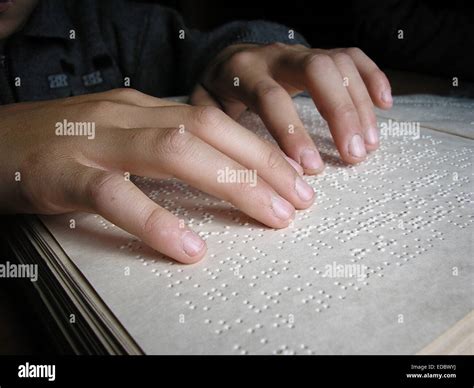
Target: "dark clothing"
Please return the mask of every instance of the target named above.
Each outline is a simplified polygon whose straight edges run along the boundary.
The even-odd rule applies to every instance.
[[[436,1],[428,0],[375,0],[325,1],[291,0],[291,7],[285,2],[274,2],[271,7],[266,7],[255,1],[243,0],[229,4],[220,0],[199,0],[200,8],[211,9],[204,23],[197,24],[203,29],[212,28],[235,18],[243,19],[263,17],[292,27],[301,32],[313,47],[323,48],[346,47],[356,46],[360,48],[381,67],[442,76],[452,79],[457,76],[462,84],[465,80],[474,82],[474,57],[472,50],[474,43],[474,2],[465,0]],[[167,0],[170,5],[177,1]],[[399,31],[403,31],[403,40]]]
[[[189,92],[210,60],[226,46],[237,43],[252,43],[265,44],[277,41],[290,44],[306,43],[298,33],[290,40],[288,29],[278,24],[262,21],[242,21],[229,23],[213,31],[205,33],[185,28],[181,17],[174,10],[151,3],[143,3],[123,0],[41,0],[24,28],[8,39],[3,56],[0,60],[0,104],[25,101],[52,99],[108,90],[114,88],[128,86],[154,96],[181,95]],[[126,82],[130,78],[130,86]]]

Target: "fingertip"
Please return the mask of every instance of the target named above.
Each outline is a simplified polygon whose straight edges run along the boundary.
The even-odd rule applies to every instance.
[[[374,102],[379,108],[384,109],[390,109],[393,104],[393,100],[391,86],[389,79],[383,71],[379,70],[374,73],[369,86],[370,93]]]
[[[378,149],[380,144],[379,143],[378,141],[377,143],[371,144],[366,143],[365,145],[366,147],[367,152],[372,152]]]
[[[366,150],[370,152],[375,150],[379,147],[379,143],[380,143],[378,130],[375,126],[371,126],[365,131],[365,135],[364,137]]]
[[[206,257],[207,250],[207,246],[205,245],[203,249],[200,253],[195,256],[190,256],[186,255],[186,257],[180,260],[178,259],[177,261],[183,264],[187,264],[188,265],[197,263],[204,259],[205,255]]]
[[[391,91],[389,88],[383,89],[380,95],[380,104],[378,104],[379,108],[384,109],[390,109],[393,105],[393,99]]]
[[[273,215],[273,221],[270,226],[278,229],[287,227],[292,222],[295,217],[295,207],[289,202],[283,198],[276,194],[271,197],[271,208]]]
[[[325,166],[320,155],[318,151],[314,149],[304,149],[300,154],[300,162],[305,174],[310,175],[314,175],[319,173],[323,171]]]
[[[285,156],[284,156],[285,158],[292,167],[296,170],[299,175],[303,175],[304,171],[300,164],[296,162],[296,161],[289,157]]]
[[[367,151],[365,143],[361,134],[355,133],[350,140],[345,155],[341,155],[345,162],[352,164],[356,164],[361,162],[366,159]]]
[[[325,169],[325,165],[323,164],[321,168],[317,169],[304,169],[304,175],[316,175],[321,174],[324,170]]]
[[[295,183],[295,190],[300,200],[300,206],[296,206],[297,209],[306,209],[310,207],[314,203],[316,196],[314,189],[300,176],[297,176]]]
[[[182,258],[178,258],[178,262],[179,261],[186,264],[190,264],[195,263],[201,260],[204,256],[207,250],[206,244],[194,231],[188,230],[183,233],[181,238],[182,242],[182,249],[184,254]]]
[[[388,78],[382,70],[378,69],[370,72],[366,69],[361,75],[365,83],[370,96],[372,101],[374,105],[381,109],[390,109],[393,104],[392,90],[390,82]]]

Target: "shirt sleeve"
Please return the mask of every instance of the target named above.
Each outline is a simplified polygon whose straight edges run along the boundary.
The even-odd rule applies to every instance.
[[[180,88],[184,91],[189,91],[199,79],[205,68],[216,55],[230,45],[242,43],[261,44],[267,44],[278,42],[289,44],[299,44],[308,45],[301,35],[285,26],[279,24],[261,20],[251,21],[235,21],[224,25],[210,32],[201,32],[197,30],[187,30],[181,22],[181,18],[177,17],[179,23],[171,28],[170,35],[172,37],[177,49],[178,76],[180,80]],[[182,33],[186,34],[184,39],[180,39],[178,31]]]
[[[132,81],[131,86],[151,95],[164,96],[189,94],[209,62],[222,50],[229,45],[241,43],[266,44],[277,42],[308,45],[306,41],[299,33],[279,24],[266,21],[234,21],[208,32],[187,28],[181,15],[173,9],[154,4],[134,2],[101,2],[102,8],[109,4],[105,11],[109,14],[105,18],[109,37],[113,39],[113,50],[125,76],[130,74]]]

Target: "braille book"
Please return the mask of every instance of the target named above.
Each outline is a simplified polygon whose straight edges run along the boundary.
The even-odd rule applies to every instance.
[[[178,264],[152,250],[140,241],[97,215],[80,213],[34,218],[22,223],[15,250],[22,263],[39,263],[39,276],[35,286],[65,341],[78,353],[215,354],[416,354],[473,310],[473,182],[474,108],[468,99],[418,95],[395,98],[393,111],[377,111],[382,145],[360,165],[348,166],[340,161],[326,125],[309,98],[299,97],[294,100],[305,125],[315,140],[327,165],[324,174],[304,177],[316,192],[316,203],[309,209],[298,212],[290,228],[278,230],[264,227],[224,201],[217,199],[175,180],[155,181],[148,178],[133,178],[134,182],[152,199],[181,218],[207,242],[208,254],[202,261],[193,265]],[[265,137],[270,138],[259,118],[248,111],[240,120],[243,125]]]

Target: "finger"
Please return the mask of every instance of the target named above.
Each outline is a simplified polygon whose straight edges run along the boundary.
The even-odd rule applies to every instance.
[[[322,171],[324,167],[323,162],[313,141],[309,135],[300,119],[296,110],[292,99],[288,92],[266,73],[255,70],[241,79],[241,85],[239,89],[240,96],[246,105],[259,115],[269,131],[277,141],[280,146],[289,157],[301,164],[306,174],[314,174]]]
[[[181,105],[185,105],[185,104],[177,101],[164,99],[151,96],[131,88],[117,88],[104,92],[72,97],[61,100],[65,104],[75,104],[83,102],[108,101],[120,104],[124,104],[136,106],[147,107],[172,106]]]
[[[195,106],[213,106],[223,110],[227,114],[232,118],[236,120],[240,117],[243,112],[247,109],[246,106],[239,101],[223,100],[219,100],[219,103],[201,84],[197,85],[192,94],[189,103]]]
[[[185,226],[183,222],[168,211],[159,206],[130,181],[125,179],[123,175],[80,165],[71,176],[75,179],[69,183],[69,191],[74,198],[73,202],[83,210],[97,213],[124,230],[138,237],[154,249],[182,263],[193,263],[202,259],[206,251],[206,244],[198,235]]]
[[[293,85],[298,88],[308,89],[322,117],[327,121],[334,140],[342,159],[349,163],[358,163],[366,158],[366,150],[364,142],[364,134],[361,127],[357,110],[354,105],[350,95],[343,83],[343,78],[332,58],[327,55],[316,52],[305,52],[288,53],[276,70],[277,76],[285,82]]]
[[[5,107],[13,112],[16,111],[31,109],[40,109],[53,103],[57,103],[59,105],[74,105],[84,103],[98,103],[111,102],[115,104],[119,107],[122,105],[127,105],[145,107],[152,107],[169,106],[186,105],[183,103],[172,100],[162,99],[147,95],[134,89],[128,88],[119,88],[117,89],[113,89],[106,92],[96,93],[70,97],[58,100],[41,101],[32,103],[11,104]]]
[[[217,102],[201,84],[198,84],[194,89],[190,96],[189,103],[192,105],[209,106],[213,106],[222,109],[221,105]]]
[[[300,164],[285,155],[286,156],[284,156],[287,161],[295,170],[299,175],[303,175],[304,173],[304,171]]]
[[[153,178],[164,173],[177,178],[205,192],[230,202],[245,213],[266,225],[276,228],[282,228],[288,226],[294,215],[294,207],[277,193],[263,179],[259,179],[256,172],[248,169],[209,145],[188,131],[181,131],[175,128],[167,129],[152,129],[119,130],[111,131],[109,136],[114,138],[114,147],[107,147],[101,153],[100,163],[108,169],[114,168],[137,175],[148,176]],[[97,149],[92,152],[97,154]]]
[[[363,130],[366,149],[373,150],[378,147],[379,140],[376,117],[374,111],[374,107],[372,101],[365,85],[361,77],[350,56],[343,52],[333,53],[332,57],[340,72],[343,76],[344,83],[358,112],[360,124]]]
[[[388,109],[392,107],[393,103],[390,84],[385,74],[379,68],[363,51],[358,48],[350,48],[343,50],[349,55],[350,55],[366,85],[366,86],[375,105],[383,109]]]
[[[145,128],[150,127],[159,123],[165,127],[180,127],[183,133],[188,131],[228,157],[248,169],[257,171],[258,176],[271,186],[276,192],[298,209],[306,209],[314,202],[314,192],[310,186],[306,184],[289,161],[284,158],[284,153],[277,147],[262,139],[254,133],[246,129],[215,107],[200,107],[178,106],[157,109],[124,107],[119,114],[124,115],[123,122],[128,117],[135,117],[135,123]],[[124,135],[120,132],[114,131],[104,134],[104,141],[87,148],[92,158],[94,154],[103,154],[102,149],[95,149],[98,145],[106,142],[114,144],[116,137],[120,138],[117,142],[122,147],[128,147],[129,138],[134,136],[135,129],[127,133],[125,140],[121,140]]]
[[[190,131],[212,146],[247,168],[257,171],[259,177],[263,178],[273,189],[298,209],[308,208],[314,202],[314,190],[299,176],[303,172],[300,166],[290,158],[285,156],[278,147],[262,139],[254,133],[246,129],[226,116],[217,111],[191,110]],[[179,110],[171,107],[168,111]]]

